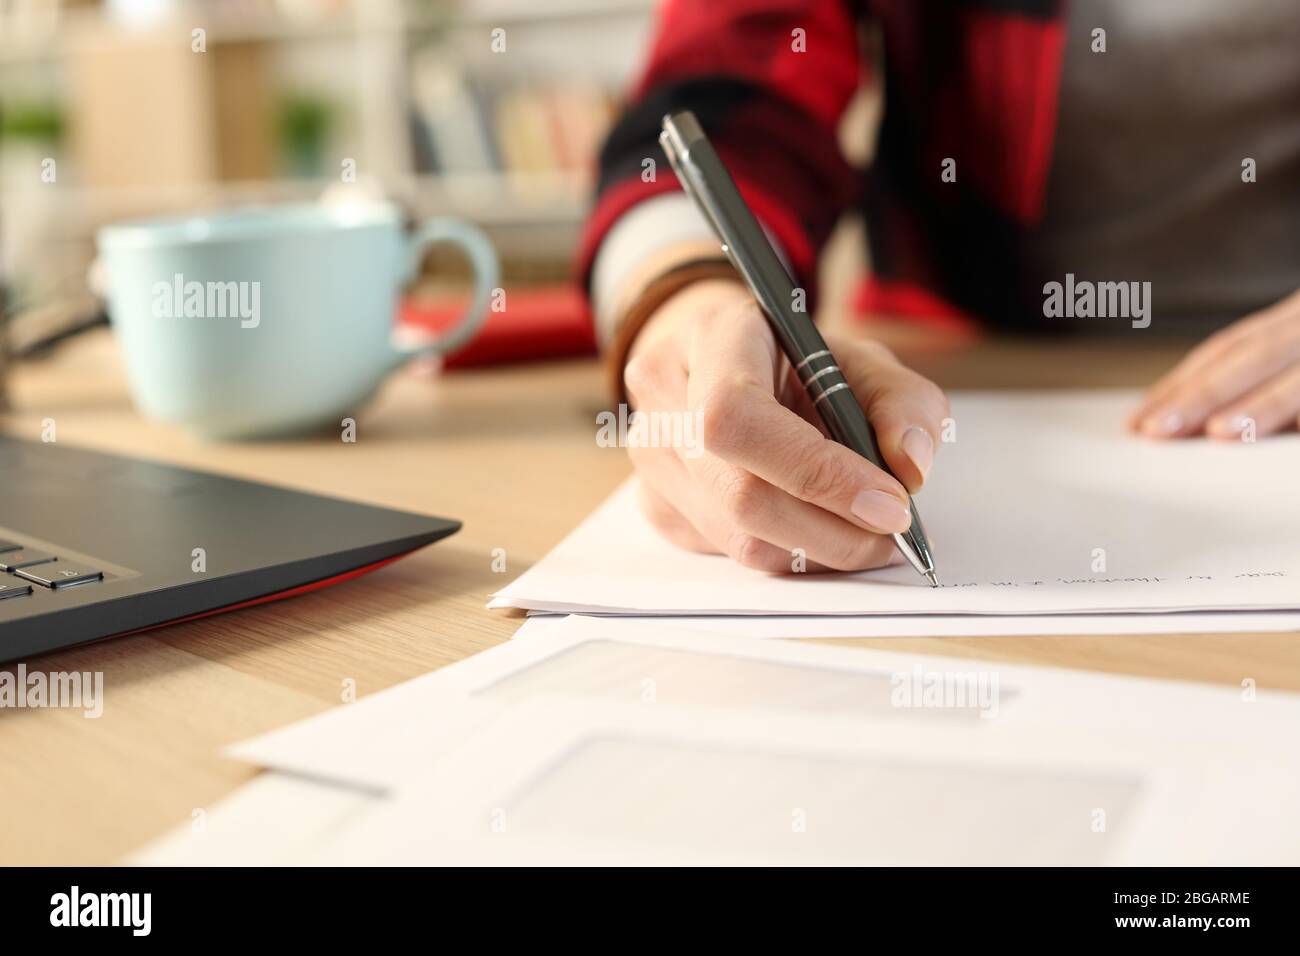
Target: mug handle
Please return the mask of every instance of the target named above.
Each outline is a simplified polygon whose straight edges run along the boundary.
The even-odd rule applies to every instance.
[[[434,245],[449,244],[458,246],[467,257],[474,273],[475,290],[469,306],[455,325],[436,339],[408,346],[395,346],[401,359],[444,355],[467,343],[481,328],[487,316],[490,298],[500,282],[500,264],[496,253],[488,237],[476,227],[466,222],[450,218],[435,218],[422,223],[408,241],[408,261],[406,275],[410,277],[417,275],[425,252]]]

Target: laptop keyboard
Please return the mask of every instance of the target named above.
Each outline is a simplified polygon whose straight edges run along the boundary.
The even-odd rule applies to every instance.
[[[33,594],[33,585],[51,590],[103,580],[102,570],[62,559],[58,555],[32,548],[27,548],[18,542],[0,539],[0,573],[0,600]]]

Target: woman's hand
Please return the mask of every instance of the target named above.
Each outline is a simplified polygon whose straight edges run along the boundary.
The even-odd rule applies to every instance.
[[[1156,383],[1130,418],[1130,427],[1150,437],[1165,438],[1204,434],[1224,440],[1258,436],[1296,428],[1300,417],[1300,291],[1268,309],[1241,320],[1220,331],[1189,353],[1173,370]]]
[[[815,411],[776,343],[751,294],[738,281],[712,280],[692,284],[662,305],[639,333],[623,374],[629,397],[637,414],[668,413],[691,416],[696,447],[644,447],[628,449],[641,480],[643,509],[661,533],[684,549],[726,554],[747,566],[771,572],[795,571],[798,550],[806,559],[806,570],[858,570],[886,565],[895,553],[890,534],[906,530],[910,523],[905,490],[918,491],[930,467],[949,404],[934,384],[902,366],[887,349],[873,342],[837,339],[829,343],[875,430],[881,451],[898,480],[825,435]]]

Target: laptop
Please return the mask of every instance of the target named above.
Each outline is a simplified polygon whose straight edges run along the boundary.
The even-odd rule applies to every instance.
[[[366,505],[124,457],[0,436],[0,648],[0,663],[296,595],[366,573],[457,531],[460,522]]]

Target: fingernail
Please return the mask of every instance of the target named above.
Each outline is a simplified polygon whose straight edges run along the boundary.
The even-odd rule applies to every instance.
[[[913,463],[919,471],[923,480],[927,476],[933,462],[934,454],[934,444],[929,434],[922,428],[913,426],[904,433],[900,442],[900,447],[902,451]]]
[[[1245,432],[1250,421],[1248,416],[1241,414],[1217,416],[1209,421],[1206,426],[1206,430],[1212,437],[1225,438],[1238,438]]]
[[[859,492],[851,503],[851,510],[854,515],[874,530],[883,533],[895,533],[905,531],[910,525],[911,518],[910,510],[904,502],[894,495],[883,491],[873,489]]]
[[[1171,411],[1163,414],[1150,416],[1143,421],[1142,430],[1147,435],[1158,437],[1167,437],[1178,433],[1183,426],[1183,418],[1179,413]]]

